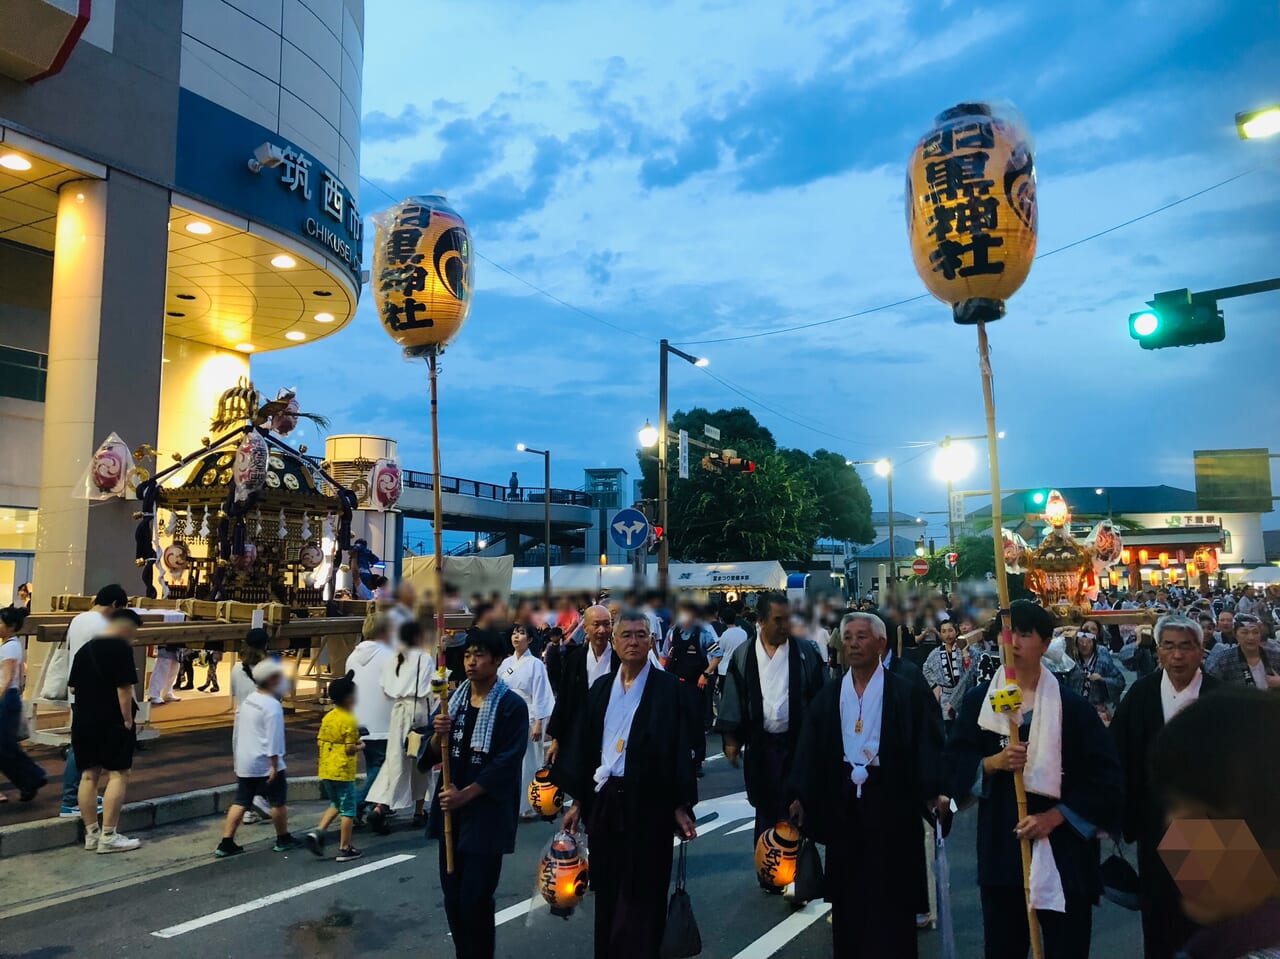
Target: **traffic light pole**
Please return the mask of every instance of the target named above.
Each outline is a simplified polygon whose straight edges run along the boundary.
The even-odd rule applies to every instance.
[[[1215,302],[1222,299],[1232,298],[1272,291],[1280,290],[1280,277],[1256,282],[1198,292],[1191,295],[1192,302]]]

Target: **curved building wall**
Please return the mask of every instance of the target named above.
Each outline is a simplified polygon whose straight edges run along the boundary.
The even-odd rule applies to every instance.
[[[358,0],[188,0],[183,7],[180,72],[181,87],[262,126],[311,154],[342,180],[355,197],[358,188],[363,19],[363,3]]]

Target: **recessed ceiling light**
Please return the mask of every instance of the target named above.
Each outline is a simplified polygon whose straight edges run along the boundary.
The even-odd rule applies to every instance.
[[[298,342],[306,339],[306,334],[300,331],[289,331],[284,334],[287,340]]]
[[[314,320],[320,323],[331,323],[336,319],[332,313],[324,312],[320,312],[314,315]]]
[[[253,352],[255,348],[253,344],[247,343],[237,343],[234,348],[238,351],[246,353]]]
[[[0,165],[8,169],[16,171],[26,171],[31,169],[32,165],[31,161],[25,157],[15,153],[7,153],[0,157]]]
[[[162,363],[170,363],[171,361],[169,358],[165,357],[162,358]]]
[[[328,297],[332,295],[332,291],[326,290],[318,290],[313,290],[313,295],[320,297]]]
[[[184,293],[176,294],[176,298],[184,300],[195,300],[197,296],[190,294]]]
[[[297,264],[296,260],[291,256],[287,254],[278,254],[270,260],[271,265],[279,269],[289,269],[294,268]]]
[[[186,230],[194,234],[201,235],[206,235],[212,232],[212,227],[206,222],[197,220],[193,220],[186,225]]]
[[[167,311],[166,315],[170,317],[184,317],[186,314],[182,312],[176,311]]]

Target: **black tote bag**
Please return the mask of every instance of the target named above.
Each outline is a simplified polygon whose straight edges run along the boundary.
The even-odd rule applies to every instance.
[[[702,951],[702,940],[686,888],[686,842],[681,841],[679,854],[676,887],[670,899],[661,950],[661,959],[689,959],[700,955]]]

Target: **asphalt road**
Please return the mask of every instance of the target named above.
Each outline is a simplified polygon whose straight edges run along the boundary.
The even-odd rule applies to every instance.
[[[0,955],[8,959],[56,959],[63,956],[234,957],[257,956],[349,959],[359,956],[407,956],[444,959],[453,957],[438,885],[437,847],[407,828],[385,838],[356,833],[365,858],[343,866],[305,853],[275,854],[270,850],[270,826],[242,827],[239,838],[249,850],[237,859],[221,861],[211,857],[220,824],[204,821],[146,833],[144,850],[123,856],[93,856],[74,848],[0,862]],[[709,762],[698,811],[701,836],[689,849],[689,887],[708,959],[814,959],[831,956],[830,927],[823,902],[800,909],[758,890],[753,874],[750,823],[740,773],[718,760]],[[553,826],[522,824],[516,853],[506,860],[498,895],[498,957],[591,955],[591,897],[567,920],[554,919],[544,909],[529,913],[536,863]],[[981,957],[981,921],[974,881],[973,812],[960,817],[948,843],[958,958]],[[1093,956],[1103,959],[1141,954],[1137,916],[1105,903],[1096,911]],[[322,807],[311,802],[293,810],[294,832],[303,833]],[[938,932],[920,934],[921,956],[929,959],[943,955]]]

